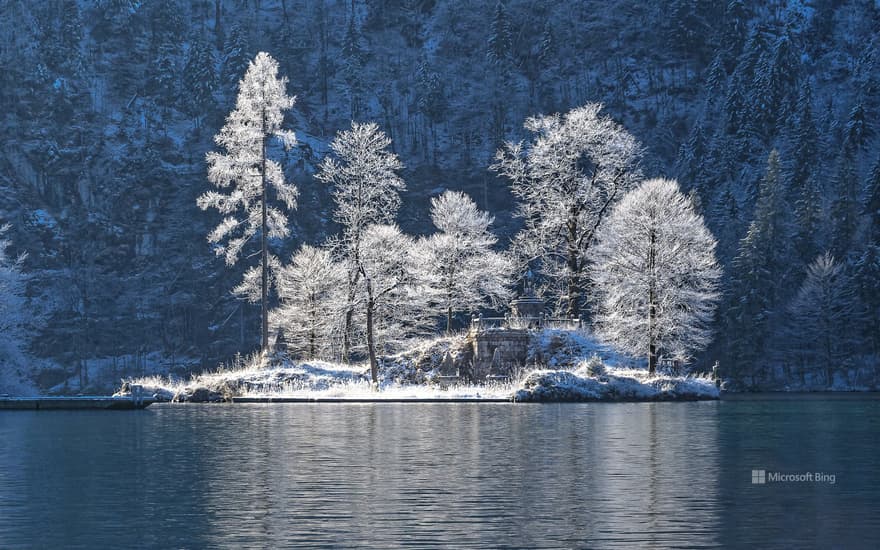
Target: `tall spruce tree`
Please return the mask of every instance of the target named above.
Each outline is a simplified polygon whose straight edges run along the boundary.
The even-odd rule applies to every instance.
[[[778,306],[778,295],[780,282],[785,271],[784,200],[780,180],[779,155],[774,149],[768,157],[767,169],[760,186],[760,192],[753,219],[745,236],[740,242],[737,254],[733,260],[725,333],[731,360],[740,365],[753,363],[768,347],[768,335],[771,328],[770,321]]]
[[[797,106],[797,112],[792,139],[792,153],[789,186],[790,192],[789,196],[797,200],[811,176],[815,172],[818,156],[818,150],[819,140],[812,109],[812,90],[809,82],[805,81],[802,86]]]
[[[855,160],[848,148],[841,156],[838,163],[838,171],[834,181],[836,196],[831,206],[831,251],[837,258],[845,258],[852,249],[853,241],[858,227],[860,211],[858,181],[855,166]]]
[[[869,229],[868,238],[870,242],[875,245],[880,245],[880,158],[873,167],[867,187],[866,200],[864,211],[868,217],[869,223]]]
[[[197,118],[202,117],[214,107],[213,93],[217,88],[218,83],[213,52],[209,44],[201,37],[197,37],[191,44],[187,58],[183,78],[183,86],[187,93],[182,99],[184,108],[187,113]]]

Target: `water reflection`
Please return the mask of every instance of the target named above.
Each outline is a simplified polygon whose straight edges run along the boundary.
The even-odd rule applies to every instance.
[[[835,408],[805,415],[818,434],[809,438],[774,405],[715,402],[685,403],[552,405],[458,404],[158,406],[136,414],[26,412],[0,415],[0,547],[254,547],[328,546],[581,547],[708,547],[747,541],[787,540],[762,522],[759,506],[781,513],[797,505],[814,524],[806,529],[800,521],[781,522],[785,529],[802,533],[802,540],[834,541],[826,504],[844,505],[836,494],[825,492],[752,492],[744,474],[760,461],[768,468],[797,462],[819,468],[825,456],[866,475],[865,455],[876,461],[874,442],[852,443],[878,417],[878,411],[860,417]],[[877,504],[877,483],[863,478],[863,491],[846,493],[858,505]],[[760,437],[770,417],[780,435]]]

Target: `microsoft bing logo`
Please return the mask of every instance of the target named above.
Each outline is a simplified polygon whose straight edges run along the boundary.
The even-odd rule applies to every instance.
[[[752,470],[751,480],[752,484],[766,484],[766,470]]]

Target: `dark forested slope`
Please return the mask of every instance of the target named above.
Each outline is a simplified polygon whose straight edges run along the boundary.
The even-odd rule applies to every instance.
[[[399,223],[413,234],[429,231],[427,198],[444,188],[465,190],[495,215],[502,242],[518,228],[507,183],[486,170],[500,141],[523,138],[523,118],[598,100],[646,146],[645,174],[675,176],[698,197],[725,266],[725,296],[718,320],[719,337],[702,362],[719,359],[746,384],[771,384],[770,364],[785,365],[790,377],[830,364],[869,364],[878,346],[880,166],[878,160],[880,10],[874,0],[723,2],[688,0],[661,2],[359,0],[95,0],[0,1],[0,218],[13,224],[13,248],[28,251],[29,295],[43,317],[30,345],[32,354],[59,368],[42,372],[39,382],[48,387],[75,373],[127,374],[139,369],[186,370],[193,365],[212,366],[258,344],[257,309],[236,300],[228,291],[241,277],[240,267],[228,271],[204,241],[214,217],[197,209],[194,199],[207,188],[204,157],[234,100],[237,82],[255,53],[264,49],[278,59],[298,101],[289,122],[302,142],[296,150],[280,154],[301,195],[292,240],[272,244],[284,256],[302,242],[321,242],[331,232],[329,192],[311,175],[334,133],[353,120],[376,120],[393,139],[409,187]],[[840,278],[807,277],[806,267],[827,249],[842,267]],[[816,345],[819,335],[832,336],[830,344]]]

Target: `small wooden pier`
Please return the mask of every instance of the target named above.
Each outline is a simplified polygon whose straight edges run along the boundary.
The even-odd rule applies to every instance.
[[[155,399],[151,396],[145,396],[140,386],[134,386],[131,396],[86,396],[18,397],[0,396],[0,410],[132,410],[143,409],[154,403]]]

